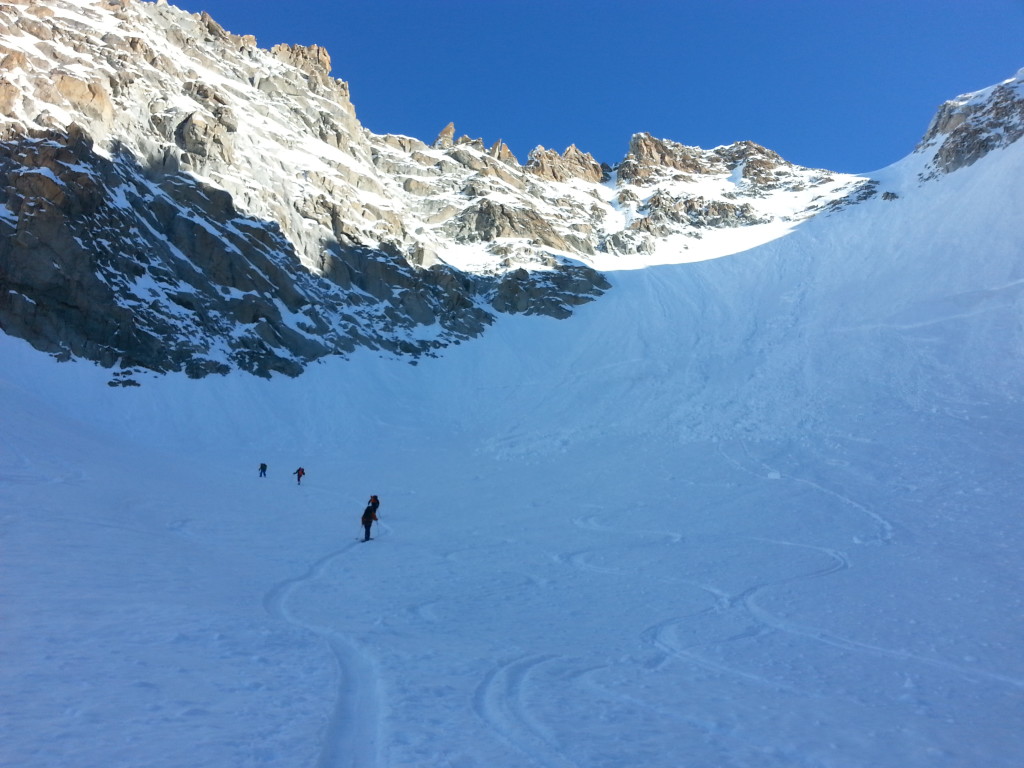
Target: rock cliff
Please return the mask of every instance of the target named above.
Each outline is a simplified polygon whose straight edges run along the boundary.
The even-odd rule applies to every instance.
[[[1024,136],[1024,68],[1015,77],[988,89],[958,97],[943,104],[933,120],[917,150],[933,152],[931,164],[934,173],[948,173],[972,164],[993,150],[1007,146]]]

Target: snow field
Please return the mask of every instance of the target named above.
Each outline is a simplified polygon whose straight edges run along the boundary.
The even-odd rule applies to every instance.
[[[1024,663],[1021,659],[1021,352],[1019,148],[1012,147],[931,186],[916,188],[910,168],[892,168],[883,184],[901,193],[803,224],[787,237],[724,259],[614,273],[614,289],[571,319],[505,317],[482,339],[413,365],[365,353],[315,366],[297,380],[228,377],[195,381],[138,374],[139,388],[108,388],[109,373],[84,364],[57,364],[20,342],[0,337],[0,534],[1,538],[0,763],[21,766],[527,766],[595,768],[1017,768],[1024,757]],[[359,514],[371,492],[383,500],[373,542],[359,543]],[[301,464],[309,472],[299,487],[290,473]]]

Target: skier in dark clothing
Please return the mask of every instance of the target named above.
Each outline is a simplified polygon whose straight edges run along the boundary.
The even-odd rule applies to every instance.
[[[297,478],[297,484],[301,484],[302,477],[304,476],[305,472],[304,468],[300,467],[293,473]]]
[[[260,463],[259,468],[259,477],[267,477],[267,463]]]
[[[376,511],[379,506],[379,501],[376,496],[371,496],[370,501],[363,514],[361,520],[365,532],[363,542],[367,541],[372,538],[370,534],[373,522],[378,520]]]

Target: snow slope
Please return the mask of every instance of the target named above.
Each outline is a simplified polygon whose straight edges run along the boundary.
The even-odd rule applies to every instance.
[[[23,768],[295,766],[542,766],[546,768],[1017,768],[1024,763],[1021,471],[1023,148],[1018,142],[934,183],[918,184],[919,156],[874,175],[900,198],[869,201],[805,223],[785,237],[727,258],[612,273],[615,289],[568,320],[504,316],[486,339],[412,366],[363,351],[347,362],[323,362],[296,379],[142,377],[139,388],[108,388],[109,373],[85,364],[55,364],[20,341],[0,337],[0,606],[0,764]],[[360,544],[358,517],[371,492],[383,498],[374,542]],[[290,473],[301,464],[309,472],[300,487]]]

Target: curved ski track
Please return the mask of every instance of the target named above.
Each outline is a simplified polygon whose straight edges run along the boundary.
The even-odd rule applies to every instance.
[[[377,683],[371,660],[358,650],[351,640],[335,630],[307,623],[295,617],[289,609],[288,600],[295,589],[319,578],[329,564],[353,548],[357,544],[353,542],[323,557],[312,565],[303,575],[283,581],[268,591],[263,600],[264,608],[271,616],[310,632],[322,639],[330,649],[336,662],[339,681],[334,707],[322,738],[320,752],[315,768],[372,768],[381,765],[380,721]]]
[[[474,696],[473,707],[478,717],[515,749],[520,752],[529,760],[529,764],[546,768],[584,768],[564,755],[564,750],[550,736],[545,735],[539,724],[532,720],[523,701],[524,689],[533,670],[539,666],[560,658],[552,655],[526,655],[498,665],[489,672],[478,687]]]
[[[719,455],[734,467],[758,479],[785,480],[812,488],[821,493],[839,500],[844,505],[850,507],[872,520],[877,529],[877,533],[873,537],[867,538],[856,537],[853,543],[862,544],[889,544],[893,542],[896,528],[893,523],[880,514],[851,498],[810,480],[785,474],[766,465],[761,461],[750,456],[749,451],[744,444],[747,457],[752,461],[757,462],[764,471],[763,473],[751,469],[733,457],[728,455],[721,446],[717,446]]]
[[[685,584],[706,592],[715,599],[712,605],[702,610],[670,618],[648,627],[639,634],[643,642],[654,647],[666,656],[782,691],[808,696],[818,695],[784,682],[708,659],[700,655],[699,649],[763,635],[776,631],[845,650],[913,662],[954,673],[971,680],[984,679],[1018,688],[1024,688],[1024,680],[897,649],[888,648],[843,637],[821,629],[786,620],[758,605],[756,597],[763,592],[788,583],[828,577],[851,567],[847,555],[839,550],[794,542],[750,537],[741,537],[775,546],[793,547],[819,552],[829,558],[829,564],[812,571],[754,585],[735,595],[714,586],[684,579],[660,579],[668,582]],[[678,639],[677,626],[693,623],[696,617],[721,616],[740,612],[748,629],[727,636],[683,646]],[[607,547],[598,547],[559,555],[557,559],[575,568],[608,575],[624,575],[624,571],[594,565],[588,562],[588,556]],[[580,528],[622,535],[627,532],[597,523],[596,515],[572,521]],[[885,520],[880,539],[887,542],[893,529]],[[676,533],[661,532],[675,544],[684,540]],[[858,509],[865,509],[854,503]]]

